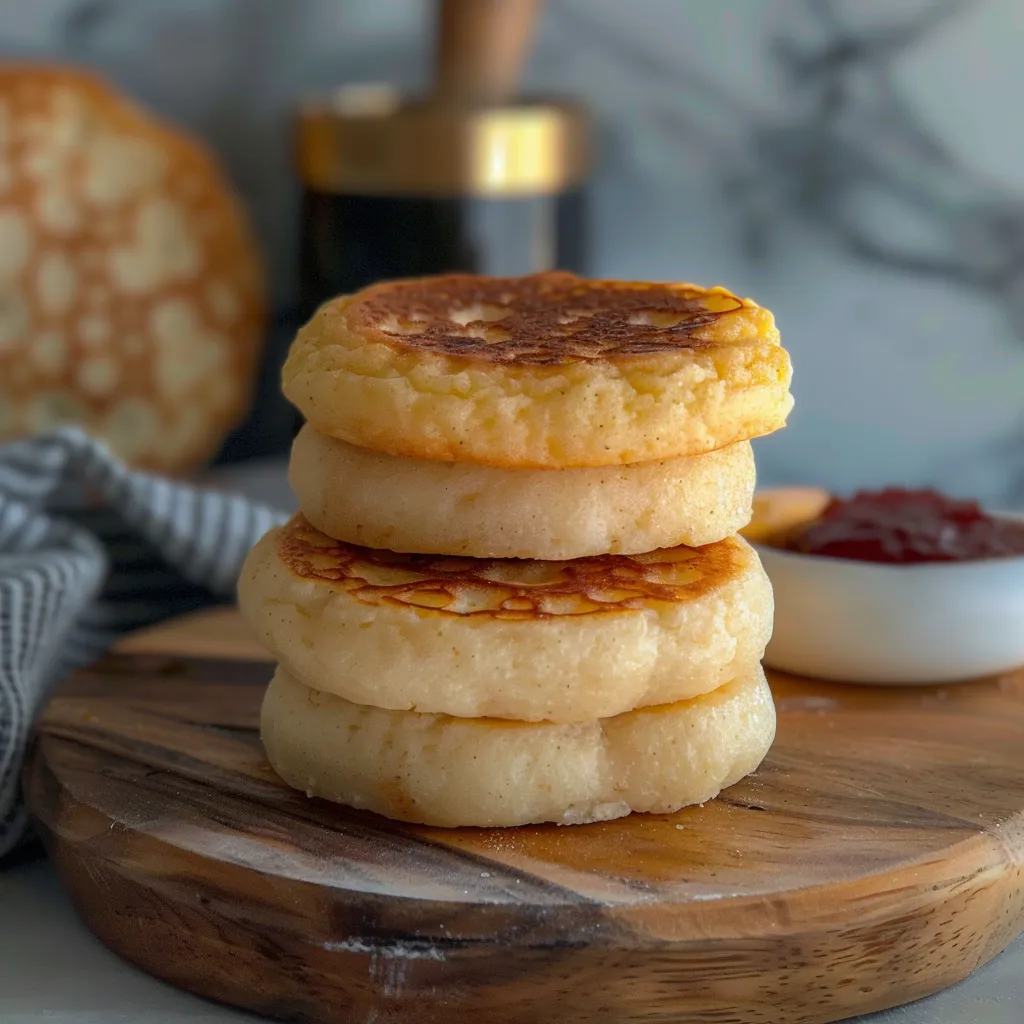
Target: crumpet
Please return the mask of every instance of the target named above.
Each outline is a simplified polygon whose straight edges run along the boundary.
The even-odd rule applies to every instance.
[[[252,226],[229,182],[207,146],[146,112],[119,89],[90,72],[59,65],[2,62],[0,66],[0,442],[75,423],[105,442],[118,457],[134,466],[172,474],[186,473],[209,461],[248,411],[259,364],[266,317],[266,280]]]
[[[750,442],[740,442],[700,456],[622,466],[567,469],[561,471],[514,469],[390,456],[321,435],[306,424],[293,444],[289,479],[305,518],[328,536],[374,548],[490,558],[570,559],[608,553],[632,554],[681,545],[699,546],[720,541],[738,531],[749,522],[756,473]]]
[[[523,468],[557,468],[616,465],[696,455],[781,429],[791,408],[791,365],[770,312],[721,288],[704,289],[688,284],[650,284],[587,280],[561,271],[520,278],[495,278],[460,275],[382,283],[326,303],[297,335],[283,370],[283,391],[318,432],[373,450],[413,458]]]
[[[311,687],[379,708],[537,721],[572,722],[611,716],[640,706],[676,702],[714,689],[760,658],[770,636],[773,608],[771,587],[754,550],[739,537],[701,548],[680,547],[631,556],[610,555],[567,561],[500,560],[400,554],[344,544],[317,531],[300,515],[261,538],[246,560],[239,583],[240,609],[259,639],[290,673]]]
[[[756,769],[775,738],[775,709],[761,666],[755,664],[715,692],[686,701],[634,711],[604,720],[570,724],[473,720],[366,707],[308,688],[279,669],[263,703],[261,729],[268,760],[286,783],[308,794],[399,819],[437,826],[511,826],[543,822],[575,824],[622,817],[632,811],[665,813],[708,800]]]

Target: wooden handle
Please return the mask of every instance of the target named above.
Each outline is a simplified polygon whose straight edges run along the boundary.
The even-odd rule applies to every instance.
[[[517,92],[524,55],[532,34],[541,0],[440,0],[439,23],[435,77],[435,96],[450,102],[498,104],[510,100]]]

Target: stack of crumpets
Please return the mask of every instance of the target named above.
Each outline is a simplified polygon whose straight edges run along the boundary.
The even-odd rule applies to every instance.
[[[774,739],[775,710],[760,663],[772,626],[772,589],[753,549],[736,534],[750,520],[755,473],[749,439],[782,428],[791,407],[789,360],[769,312],[722,289],[585,280],[562,272],[507,279],[460,275],[380,284],[326,304],[298,334],[284,369],[284,391],[307,419],[292,452],[291,479],[302,513],[261,539],[248,558],[239,586],[242,612],[280,664],[263,703],[262,730],[268,758],[285,781],[306,793],[400,819],[442,826],[508,826],[536,822],[581,823],[641,812],[668,812],[709,799],[756,768]]]

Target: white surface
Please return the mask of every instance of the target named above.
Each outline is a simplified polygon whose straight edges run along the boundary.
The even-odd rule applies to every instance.
[[[212,1004],[173,989],[127,965],[105,949],[79,923],[49,863],[37,862],[0,874],[0,1023],[10,1024],[233,1024],[263,1019]],[[909,1006],[858,1019],[861,1024],[1021,1024],[1024,1001],[1024,942],[1019,942],[964,983],[951,990]]]
[[[756,545],[776,595],[774,631],[764,658],[769,667],[812,677],[873,684],[933,684],[999,674],[1024,664],[1024,556],[966,562],[894,566],[793,553]]]
[[[79,922],[51,866],[46,862],[36,862],[0,874],[0,1023],[5,1024],[219,1024],[257,1020],[250,1015],[228,1010],[181,992],[129,966],[101,945]]]

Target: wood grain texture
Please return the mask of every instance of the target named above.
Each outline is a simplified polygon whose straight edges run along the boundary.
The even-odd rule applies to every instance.
[[[1024,674],[967,685],[905,690],[844,687],[774,676],[779,737],[762,769],[712,803],[670,816],[639,816],[590,826],[451,831],[408,826],[309,799],[284,787],[264,759],[256,730],[260,697],[272,668],[233,612],[221,609],[132,637],[112,657],[71,679],[50,702],[24,776],[31,809],[81,915],[103,942],[144,969],[200,994],[292,1021],[336,1022],[676,1022],[791,1024],[832,1021],[917,998],[957,981],[1001,950],[1024,926]]]

